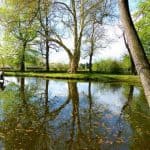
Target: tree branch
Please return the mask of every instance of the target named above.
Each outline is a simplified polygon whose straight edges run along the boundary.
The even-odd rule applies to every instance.
[[[66,3],[60,2],[54,2],[54,4],[58,4],[63,5],[74,17],[74,15],[72,11]]]
[[[39,31],[38,31],[41,35],[47,38],[48,41],[51,41],[56,43],[60,46],[66,51],[70,58],[71,56],[72,58],[72,54],[70,49],[64,44],[62,40],[53,38],[51,37],[46,37],[43,33]]]

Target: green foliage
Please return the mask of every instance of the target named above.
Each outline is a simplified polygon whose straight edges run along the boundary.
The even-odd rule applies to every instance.
[[[26,41],[30,41],[36,37],[36,30],[38,26],[37,22],[34,21],[33,14],[34,16],[33,12],[36,11],[36,6],[31,7],[30,4],[31,6],[33,2],[28,2],[30,3],[25,2],[17,1],[19,2],[6,1],[6,3],[2,5],[2,6],[0,9],[1,25],[5,26],[4,27],[4,30],[8,32],[6,33],[9,34],[13,36],[17,39],[21,41],[28,40]]]
[[[41,54],[35,49],[31,49],[29,46],[26,50],[25,54],[25,58],[26,66],[42,66],[42,68],[44,64],[43,59],[41,56]]]
[[[67,64],[59,63],[52,63],[54,64],[50,64],[50,70],[55,71],[67,71],[68,69],[68,65]]]
[[[19,48],[19,44],[17,44],[16,39],[13,36],[9,35],[5,32],[5,34],[3,38],[3,43],[0,47],[0,67],[5,67],[7,66],[12,67],[16,67],[18,60],[18,54]],[[15,42],[16,44],[14,44]]]
[[[126,55],[123,55],[121,60],[119,60],[107,59],[98,61],[93,64],[93,70],[96,71],[103,73],[115,73],[130,74],[131,72],[131,63],[129,55],[125,54]]]
[[[122,57],[120,64],[121,62],[121,68],[125,71],[123,72],[127,72],[131,70],[131,65],[130,56],[126,54]]]
[[[136,19],[137,17],[137,22],[135,23],[136,27],[137,30],[143,45],[146,53],[150,61],[150,1],[148,0],[141,0],[139,3],[138,10],[135,14]]]
[[[0,49],[1,57],[3,58],[1,62],[0,61],[0,65],[4,67],[7,66],[19,67],[19,65],[23,62],[24,64],[23,56],[25,57],[25,61],[28,60],[27,64],[28,63],[29,63],[31,59],[29,59],[31,52],[29,55],[29,51],[31,46],[29,45],[37,36],[37,30],[39,25],[35,19],[34,20],[35,16],[34,17],[37,7],[37,2],[35,1],[14,1],[6,0],[4,4],[1,6],[0,10],[1,24],[3,27],[3,34],[4,34],[3,38],[3,42],[1,45]],[[38,59],[36,54],[33,60],[33,57],[32,58],[32,63],[36,63],[40,60]],[[36,62],[35,60],[36,58],[37,60]],[[34,52],[32,55],[33,56],[33,54],[35,54]]]
[[[91,80],[95,81],[110,82],[123,82],[128,83],[133,85],[137,85],[141,86],[140,80],[139,80],[138,76],[130,75],[115,75],[107,74],[91,73],[79,73],[75,74],[65,73],[46,73],[42,72],[42,73],[37,72],[39,73],[31,72],[5,72],[5,75],[8,76],[15,76],[32,77],[36,77],[47,78],[64,79],[69,79],[82,80],[86,80],[84,81],[89,80],[87,81]]]
[[[3,68],[7,67],[11,67],[15,69],[18,69],[20,62],[20,58],[22,54],[22,49],[20,45],[14,44],[18,40],[14,40],[12,41],[10,36],[9,35],[10,39],[7,39],[1,47],[0,45],[0,67]],[[43,66],[43,60],[39,52],[36,50],[31,49],[30,46],[27,46],[25,53],[25,62],[27,66]]]
[[[107,59],[105,60],[101,60],[93,64],[93,69],[94,71],[98,71],[104,73],[121,73],[122,69],[121,67],[121,63],[119,61],[111,59]]]

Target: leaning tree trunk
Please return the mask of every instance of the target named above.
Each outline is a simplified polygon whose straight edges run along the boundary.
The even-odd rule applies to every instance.
[[[129,9],[128,0],[118,0],[119,2],[119,6],[121,18],[125,32],[125,34],[126,34],[129,46],[134,63],[138,74],[139,74],[141,81],[141,82],[143,86],[146,97],[148,101],[150,107],[150,66],[147,58],[145,54],[144,50],[137,33],[135,29],[134,25],[132,21]]]
[[[134,76],[135,75],[137,74],[134,62],[131,54],[131,50],[130,49],[127,41],[125,35],[125,33],[123,33],[123,35],[125,46],[128,51],[131,65],[131,72]]]

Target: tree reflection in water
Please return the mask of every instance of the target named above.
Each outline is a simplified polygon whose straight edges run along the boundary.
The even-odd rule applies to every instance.
[[[51,136],[50,138],[49,132],[50,131],[46,130],[45,126],[42,126],[43,122],[40,112],[41,108],[38,106],[36,102],[32,101],[32,98],[35,96],[31,94],[37,91],[31,91],[36,89],[34,87],[29,89],[28,90],[28,86],[25,85],[25,79],[21,77],[20,82],[20,87],[16,84],[11,84],[7,86],[9,86],[3,94],[3,100],[7,101],[4,107],[3,108],[3,122],[1,122],[0,131],[3,135],[3,139],[5,147],[6,150],[17,149],[42,149],[40,150],[47,149],[51,149],[52,145]],[[15,89],[14,92],[10,90]],[[10,94],[9,97],[5,95]]]
[[[0,139],[6,150],[18,149],[33,150],[55,150],[59,149],[70,150],[87,149],[91,150],[100,149],[138,149],[144,147],[145,150],[148,146],[149,140],[149,127],[150,127],[148,106],[143,96],[142,91],[138,90],[139,94],[133,91],[137,91],[137,87],[129,86],[114,85],[96,84],[91,82],[79,83],[72,81],[62,82],[61,88],[59,84],[61,81],[50,82],[52,81],[50,80],[30,79],[20,78],[19,83],[10,83],[6,86],[5,90],[0,92],[0,105],[1,109],[0,114]],[[116,95],[116,99],[119,99],[121,95],[121,99],[125,99],[126,101],[122,103],[121,109],[117,111],[117,114],[108,108],[111,106],[105,104],[105,99],[104,94],[117,92],[121,94]],[[51,88],[57,84],[58,90]],[[110,96],[110,102],[113,100]]]

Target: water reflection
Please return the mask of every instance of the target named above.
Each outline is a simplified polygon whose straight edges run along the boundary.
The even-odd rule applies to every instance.
[[[3,91],[5,88],[4,83],[0,83],[0,91]]]
[[[8,78],[8,80],[12,81],[7,83],[5,90],[0,92],[0,149],[4,148],[7,150],[17,149],[30,150],[68,150],[88,149],[93,150],[100,149],[104,150],[109,149],[145,149],[143,150],[149,149],[150,127],[150,115],[148,105],[144,97],[142,89],[136,87],[124,85],[87,82],[64,81],[50,80],[45,80],[33,78]]]

